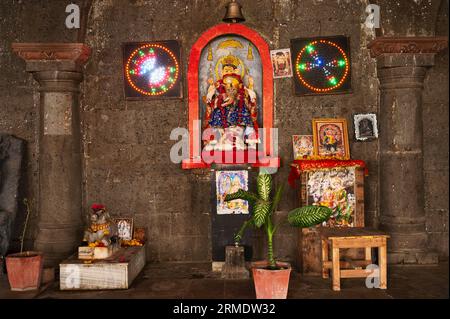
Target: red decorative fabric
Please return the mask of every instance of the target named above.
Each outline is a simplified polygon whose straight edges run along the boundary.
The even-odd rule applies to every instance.
[[[288,181],[291,187],[295,188],[295,184],[296,180],[300,178],[300,173],[303,171],[308,171],[320,169],[334,168],[343,167],[361,167],[365,169],[365,175],[368,176],[368,169],[365,162],[361,160],[334,160],[328,159],[326,160],[295,160],[291,165],[291,171],[288,178]]]

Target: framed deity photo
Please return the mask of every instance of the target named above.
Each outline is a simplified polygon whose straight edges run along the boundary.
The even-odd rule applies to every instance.
[[[350,159],[350,155],[347,123],[346,119],[341,118],[339,119],[329,119],[325,118],[323,119],[313,119],[313,133],[314,153],[314,157],[325,159],[335,159],[346,160]]]
[[[297,160],[304,159],[308,159],[312,157],[314,152],[313,141],[313,136],[311,135],[294,135],[292,136],[293,144],[293,149],[294,159]]]
[[[291,51],[288,47],[287,49],[271,50],[270,52],[273,69],[273,78],[284,78],[293,76],[292,62],[291,55]]]
[[[181,64],[181,48],[179,42],[175,40],[167,40],[165,41],[139,42],[131,42],[122,44],[123,56],[123,66],[124,88],[125,97],[127,100],[150,99],[177,98],[182,98],[182,82],[181,75],[182,71]]]
[[[120,239],[125,240],[129,240],[133,239],[133,218],[115,218],[114,220],[117,226],[118,236]]]
[[[376,139],[378,138],[378,129],[377,118],[376,114],[372,113],[365,114],[355,114],[353,117],[355,137],[356,141],[366,141]]]

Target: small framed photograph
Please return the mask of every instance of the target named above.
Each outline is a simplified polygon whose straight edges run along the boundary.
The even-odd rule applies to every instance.
[[[375,113],[369,113],[365,114],[355,114],[353,117],[355,136],[356,141],[364,141],[373,140],[378,138],[378,130],[377,117]]]
[[[294,135],[292,136],[293,144],[293,150],[294,158],[295,160],[308,159],[312,157],[314,149],[313,144],[313,136],[311,135]]]
[[[341,118],[339,119],[328,119],[313,119],[313,133],[314,153],[314,157],[324,159],[335,159],[346,160],[350,159],[350,155],[347,123],[346,119]]]
[[[118,233],[118,237],[123,240],[129,240],[133,239],[133,218],[115,218],[115,222],[117,226]]]
[[[272,64],[273,66],[274,78],[284,78],[293,76],[292,62],[291,55],[291,51],[288,47],[287,49],[271,50],[270,52]]]

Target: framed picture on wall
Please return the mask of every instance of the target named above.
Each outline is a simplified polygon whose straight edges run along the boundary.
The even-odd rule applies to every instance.
[[[274,78],[281,78],[292,77],[293,75],[292,66],[291,51],[288,47],[287,49],[271,50],[270,52],[273,69],[274,74]]]
[[[346,160],[350,159],[350,154],[347,123],[346,119],[341,118],[339,119],[329,119],[325,118],[323,119],[313,119],[313,131],[314,153],[314,158],[329,159],[337,159]]]
[[[311,135],[293,135],[292,137],[293,145],[293,149],[294,159],[296,160],[307,159],[311,158],[311,156],[313,156],[314,149],[313,144],[313,136]]]
[[[376,139],[378,138],[378,127],[377,118],[376,114],[372,113],[365,114],[355,114],[353,117],[355,137],[356,141],[366,141]]]
[[[175,40],[169,40],[165,41],[137,42],[124,43],[122,46],[123,54],[123,65],[124,87],[125,98],[128,100],[149,99],[174,98],[182,98],[181,59],[181,50],[179,42]]]
[[[132,240],[133,238],[133,229],[134,231],[133,224],[133,218],[115,218],[114,220],[117,226],[118,233],[118,237],[123,240]]]

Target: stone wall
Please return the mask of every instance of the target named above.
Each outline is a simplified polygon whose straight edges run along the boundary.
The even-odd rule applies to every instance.
[[[427,220],[427,229],[430,248],[436,250],[442,259],[448,257],[449,245],[448,247],[449,239],[448,226],[449,218],[449,167],[449,132],[448,119],[449,115],[448,64],[448,48],[436,56],[436,65],[429,72],[425,82],[423,118],[424,136],[424,168],[425,190],[425,209]],[[444,36],[448,36],[448,1],[443,1],[436,17],[436,35]]]
[[[92,202],[104,203],[113,215],[133,216],[137,225],[146,225],[149,230],[148,261],[210,261],[210,189],[209,176],[185,171],[169,161],[169,151],[174,142],[168,139],[172,128],[187,126],[187,89],[183,100],[125,101],[123,91],[121,43],[132,41],[178,39],[182,44],[184,85],[186,89],[187,60],[191,46],[204,31],[221,21],[227,1],[197,0],[184,1],[140,0],[129,1],[115,0],[73,1],[82,7],[87,4],[85,27],[80,30],[69,30],[64,27],[66,1],[27,1],[3,0],[0,5],[2,39],[0,43],[0,132],[16,135],[28,141],[26,197],[37,198],[37,144],[36,140],[38,93],[32,77],[24,71],[24,63],[11,52],[11,42],[84,42],[92,48],[92,55],[86,66],[81,98],[84,163],[84,206],[86,210]],[[376,67],[365,46],[376,36],[374,32],[364,27],[365,9],[369,1],[336,1],[240,0],[249,27],[259,32],[272,49],[289,47],[290,39],[318,35],[347,35],[351,36],[352,80],[353,90],[351,94],[314,97],[294,97],[291,79],[275,79],[275,127],[279,128],[279,151],[282,163],[276,182],[286,182],[292,157],[291,134],[311,134],[311,119],[319,117],[346,117],[349,123],[352,158],[366,160],[371,174],[366,180],[366,225],[378,226],[378,193],[378,141],[362,143],[353,142],[352,113],[377,112],[379,107]],[[448,256],[448,184],[444,185],[448,179],[448,123],[442,112],[448,113],[448,51],[437,59],[438,63],[429,73],[426,84],[424,118],[426,196],[430,243],[444,258]],[[376,1],[382,8],[382,28],[378,35],[429,36],[443,33],[448,20],[438,1],[381,1]],[[279,231],[275,246],[278,256],[287,259],[295,259],[296,229],[284,228]],[[280,206],[279,219],[298,204],[296,190],[288,189]],[[29,236],[33,239],[34,231]]]

